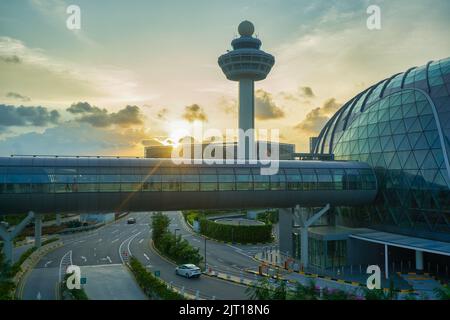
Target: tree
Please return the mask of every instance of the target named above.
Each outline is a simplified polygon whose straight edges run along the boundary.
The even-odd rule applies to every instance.
[[[445,285],[439,288],[435,288],[434,290],[435,295],[436,293],[437,298],[439,298],[441,300],[450,300],[450,287],[447,285]]]
[[[152,216],[152,238],[155,243],[159,241],[164,234],[168,231],[168,228],[170,223],[170,219],[165,215],[160,212],[158,212]]]
[[[272,296],[270,285],[268,279],[264,277],[264,278],[260,279],[257,283],[250,286],[246,289],[246,293],[249,297],[249,299],[254,300],[269,300],[273,297]]]
[[[300,284],[302,283],[297,283],[296,287],[293,294],[291,298],[294,300],[319,300],[319,294],[317,291],[315,282],[312,279],[307,286]]]
[[[15,286],[12,280],[11,281],[12,275],[12,270],[11,265],[7,262],[5,260],[3,253],[2,247],[0,247],[0,300],[9,300],[13,299],[12,292]]]
[[[273,292],[272,296],[272,300],[286,300],[287,298],[287,286],[286,281],[282,280],[277,280],[275,289]]]
[[[371,290],[367,289],[365,291],[365,299],[368,300],[396,300],[398,296],[396,292],[394,287],[394,283],[392,279],[390,279],[390,284],[389,289],[387,292],[383,289],[375,289]]]

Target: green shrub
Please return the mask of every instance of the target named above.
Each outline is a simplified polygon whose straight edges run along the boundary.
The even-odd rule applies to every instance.
[[[277,223],[279,219],[278,210],[268,210],[264,212],[262,212],[257,214],[257,220],[261,221],[267,224],[269,224],[269,223],[273,224]]]
[[[31,254],[37,250],[37,248],[35,247],[31,247],[23,253],[17,262],[12,265],[11,270],[13,276],[14,276],[21,270],[21,266],[27,258],[31,256]]]
[[[3,245],[1,243],[0,246],[0,300],[10,300],[14,299],[13,291],[15,287],[13,280],[12,282],[12,277],[13,277],[11,265],[5,261],[5,260],[2,249]]]
[[[48,239],[42,242],[42,246],[46,245],[50,243],[58,241],[59,239],[58,237],[54,237],[49,239]]]
[[[227,242],[250,243],[268,242],[272,240],[272,224],[258,225],[250,225],[252,226],[242,225],[238,226],[234,225],[221,224],[204,218],[200,220],[200,233],[208,237],[218,240]]]
[[[79,289],[75,289],[69,290],[67,287],[66,282],[70,274],[66,274],[63,281],[60,286],[61,288],[61,296],[62,300],[89,300],[89,299],[83,288]]]
[[[138,284],[144,292],[150,299],[175,300],[184,300],[184,297],[176,292],[168,288],[164,282],[156,277],[151,273],[147,271],[143,265],[135,257],[131,257],[129,266]]]
[[[156,213],[152,219],[152,237],[155,247],[164,255],[178,264],[192,263],[193,264],[199,265],[203,258],[199,253],[199,249],[191,246],[187,240],[181,238],[181,236],[176,237],[167,230],[170,222],[169,218],[161,213]]]

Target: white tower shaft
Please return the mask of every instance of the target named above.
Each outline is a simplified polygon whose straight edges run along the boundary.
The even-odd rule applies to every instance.
[[[245,147],[245,159],[255,158],[257,156],[252,152],[250,152],[254,146],[255,141],[254,136],[254,81],[250,79],[244,79],[239,80],[239,129],[244,131],[245,135],[239,135],[238,148]]]

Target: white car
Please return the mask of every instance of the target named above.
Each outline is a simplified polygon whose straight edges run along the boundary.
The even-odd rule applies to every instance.
[[[201,273],[201,269],[195,265],[193,264],[184,264],[179,266],[175,269],[175,273],[178,275],[183,276],[187,278],[191,278],[196,277],[196,278],[200,277]]]

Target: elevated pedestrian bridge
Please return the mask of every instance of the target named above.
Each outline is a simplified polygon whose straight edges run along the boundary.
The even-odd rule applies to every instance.
[[[22,214],[31,211],[40,214],[47,213],[137,211],[200,209],[262,208],[266,207],[281,208],[291,208],[297,205],[304,206],[356,206],[369,204],[375,199],[377,192],[377,181],[373,169],[367,164],[359,162],[333,161],[278,161],[279,171],[274,175],[261,175],[261,164],[225,164],[221,165],[193,164],[176,165],[169,159],[106,158],[96,157],[53,157],[14,156],[0,158],[0,215],[11,214]]]

